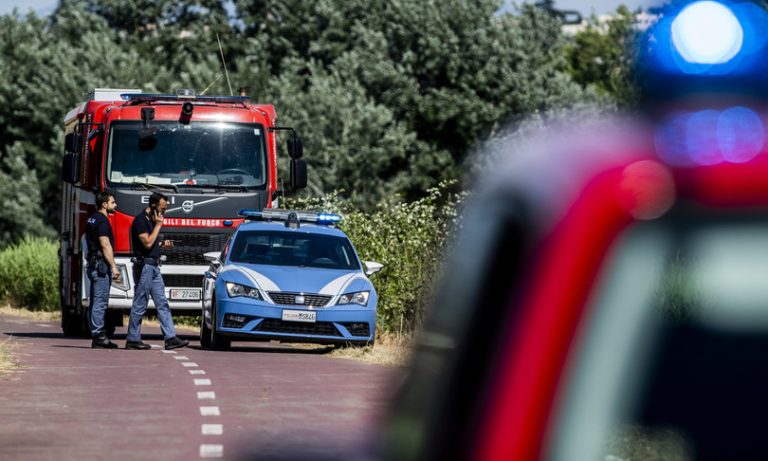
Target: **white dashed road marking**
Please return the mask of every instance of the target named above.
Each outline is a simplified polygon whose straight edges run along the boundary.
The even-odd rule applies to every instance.
[[[201,429],[201,435],[223,435],[223,424],[202,424]]]
[[[223,455],[223,445],[217,444],[216,445],[209,444],[200,445],[200,458],[221,458]]]
[[[220,410],[218,406],[201,406],[200,408],[199,406],[200,414],[203,416],[220,416]]]
[[[161,349],[161,346],[159,345],[153,344],[152,343],[151,348],[156,349]]]
[[[200,458],[223,458],[223,444],[201,444],[199,447],[199,454]],[[177,355],[174,359],[180,361],[182,366],[188,370],[191,375],[206,375],[205,371],[197,368],[198,364],[190,361],[187,356]],[[223,424],[201,424],[201,435],[206,436],[210,436],[223,435]],[[221,412],[219,406],[200,406],[199,409],[201,416],[220,416]],[[197,395],[198,400],[216,400],[216,394],[212,391],[199,391]],[[193,379],[195,386],[212,386],[211,379],[197,378]],[[162,352],[169,354],[175,354],[175,351],[162,350]],[[161,347],[153,345],[153,349]]]

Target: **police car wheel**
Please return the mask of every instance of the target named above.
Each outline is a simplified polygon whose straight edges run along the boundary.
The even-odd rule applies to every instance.
[[[200,342],[202,347],[207,349],[211,348],[211,330],[208,326],[205,320],[205,316],[204,311],[201,316],[200,337]]]
[[[216,317],[215,297],[212,302],[212,326],[210,336],[210,341],[212,349],[217,350],[226,350],[230,349],[231,345],[231,340],[225,337],[216,331]]]

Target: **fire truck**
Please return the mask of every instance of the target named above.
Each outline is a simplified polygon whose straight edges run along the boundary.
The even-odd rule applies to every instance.
[[[113,191],[118,209],[110,218],[115,240],[115,259],[123,277],[112,286],[106,321],[107,334],[122,326],[122,316],[130,309],[135,285],[132,274],[130,227],[134,216],[147,206],[151,192],[159,191],[168,197],[169,204],[162,227],[161,238],[173,241],[173,246],[164,250],[166,260],[161,269],[166,287],[166,294],[174,313],[196,315],[201,311],[201,292],[203,276],[209,265],[203,257],[203,253],[221,250],[227,239],[242,220],[236,216],[240,208],[275,208],[281,194],[306,187],[307,172],[302,143],[294,128],[278,126],[274,105],[252,103],[248,96],[198,96],[191,90],[179,90],[174,94],[148,94],[136,89],[95,89],[87,94],[86,100],[65,115],[65,151],[62,161],[62,194],[60,252],[60,296],[63,333],[69,337],[88,333],[89,282],[85,272],[87,250],[84,233],[86,218],[95,212],[95,194],[106,189]],[[286,149],[290,158],[290,174],[286,185],[277,176],[277,131],[287,132]]]

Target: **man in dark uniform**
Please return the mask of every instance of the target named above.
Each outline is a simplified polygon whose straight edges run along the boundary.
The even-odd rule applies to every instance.
[[[88,314],[89,324],[92,337],[92,348],[117,348],[117,345],[109,340],[105,333],[105,315],[108,304],[112,279],[117,280],[120,276],[114,258],[114,238],[108,215],[116,210],[116,202],[111,192],[103,191],[96,194],[96,202],[97,212],[90,216],[86,223],[85,229],[87,248],[87,273],[90,283],[90,302]]]
[[[171,241],[159,242],[159,234],[168,202],[166,197],[158,192],[153,192],[149,199],[149,206],[135,217],[131,227],[131,241],[134,258],[133,275],[134,273],[135,291],[131,309],[125,348],[143,350],[150,349],[150,345],[141,341],[141,329],[142,317],[146,311],[149,296],[151,296],[156,308],[165,342],[165,349],[174,349],[188,345],[188,340],[179,339],[175,334],[175,330],[169,304],[164,292],[165,288],[159,267],[161,246],[172,246]]]

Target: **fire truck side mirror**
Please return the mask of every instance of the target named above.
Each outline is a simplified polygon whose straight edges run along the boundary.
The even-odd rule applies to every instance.
[[[290,185],[291,191],[296,191],[296,190],[305,188],[307,185],[307,166],[304,160],[293,158],[290,163]]]
[[[79,182],[79,155],[75,153],[70,153],[65,154],[62,160],[62,170],[61,177],[62,181],[72,184]]]
[[[65,135],[65,151],[71,153],[78,153],[83,143],[82,139],[82,135],[72,132]]]
[[[303,143],[301,139],[296,136],[292,136],[294,137],[289,138],[287,143],[288,151],[289,156],[293,159],[299,159],[303,157]]]

